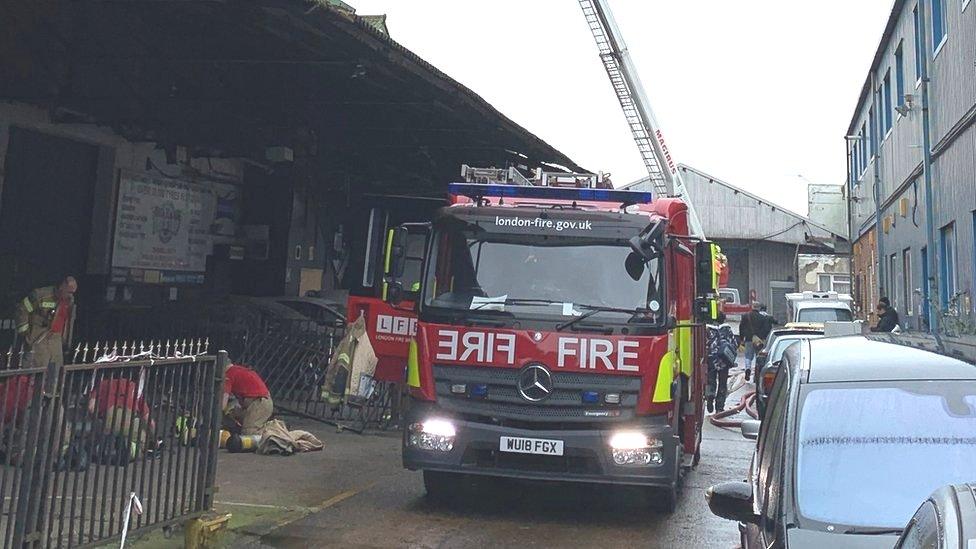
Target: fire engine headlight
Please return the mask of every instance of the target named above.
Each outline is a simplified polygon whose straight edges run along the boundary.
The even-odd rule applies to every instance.
[[[642,466],[661,465],[663,461],[663,455],[661,451],[663,445],[660,440],[649,437],[643,433],[635,431],[620,431],[612,435],[609,441],[612,457],[616,465],[625,466]]]
[[[408,445],[424,450],[449,452],[453,449],[456,433],[456,429],[453,423],[448,420],[440,418],[430,418],[421,423],[414,423],[409,426]]]

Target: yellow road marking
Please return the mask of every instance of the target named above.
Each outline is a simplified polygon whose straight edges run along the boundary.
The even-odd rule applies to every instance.
[[[275,523],[273,530],[286,526],[296,521],[334,506],[345,500],[350,498],[369,489],[375,485],[375,481],[358,488],[339,493],[312,507],[301,509],[301,513],[297,516],[286,518]]]
[[[331,507],[366,490],[374,485],[376,483],[372,483],[360,488],[343,492],[336,495],[324,501],[317,506],[311,508],[311,512],[315,513]]]

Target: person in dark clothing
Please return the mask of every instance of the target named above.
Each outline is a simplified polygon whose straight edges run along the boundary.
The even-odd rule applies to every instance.
[[[756,334],[765,341],[768,340],[770,334],[774,327],[778,322],[773,316],[768,313],[766,304],[760,304],[760,316],[761,320],[760,325],[756,330]]]
[[[756,323],[760,320],[759,313],[760,304],[754,302],[752,311],[742,317],[739,327],[739,337],[744,346],[744,355],[746,363],[746,379],[748,380],[752,365],[754,359],[759,350],[755,345],[753,339]]]
[[[744,337],[748,335],[750,340],[753,344],[755,354],[761,350],[769,336],[775,324],[775,319],[765,311],[766,307],[760,303],[755,303],[752,310],[742,321],[747,323],[748,329],[745,334],[740,326],[740,336]]]
[[[728,390],[728,370],[735,365],[737,352],[737,344],[731,326],[725,323],[726,319],[724,313],[719,313],[716,325],[711,325],[707,327],[708,338],[707,342],[708,348],[708,379],[706,389],[706,406],[709,413],[724,411]]]
[[[877,325],[870,330],[873,332],[893,332],[898,325],[900,321],[898,313],[891,305],[887,297],[882,297],[879,301],[876,310],[879,317]]]

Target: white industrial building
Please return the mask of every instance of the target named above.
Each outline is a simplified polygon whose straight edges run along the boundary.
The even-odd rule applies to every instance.
[[[738,289],[743,300],[749,299],[767,303],[773,315],[779,319],[786,318],[786,293],[804,289],[848,291],[850,283],[847,266],[849,246],[845,235],[839,229],[832,230],[821,224],[706,173],[685,165],[678,166],[707,238],[720,244],[730,263],[729,287]],[[803,256],[832,257],[839,256],[836,261],[814,262],[827,270],[823,273],[814,272],[811,279],[800,280],[800,261]],[[639,180],[626,188],[646,190],[648,180]],[[836,217],[836,207],[830,207],[830,216]],[[820,274],[830,275],[821,282]]]

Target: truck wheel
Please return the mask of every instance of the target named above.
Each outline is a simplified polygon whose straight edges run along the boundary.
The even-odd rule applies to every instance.
[[[678,503],[679,492],[677,484],[669,488],[650,488],[648,494],[649,506],[655,511],[670,515],[676,511]]]
[[[694,456],[693,458],[692,467],[696,467],[699,463],[701,458],[701,445],[702,441],[703,425],[700,425],[697,430],[697,438]]]
[[[427,497],[436,501],[446,501],[456,494],[463,488],[461,480],[461,475],[454,473],[424,470],[423,473],[423,479]]]

